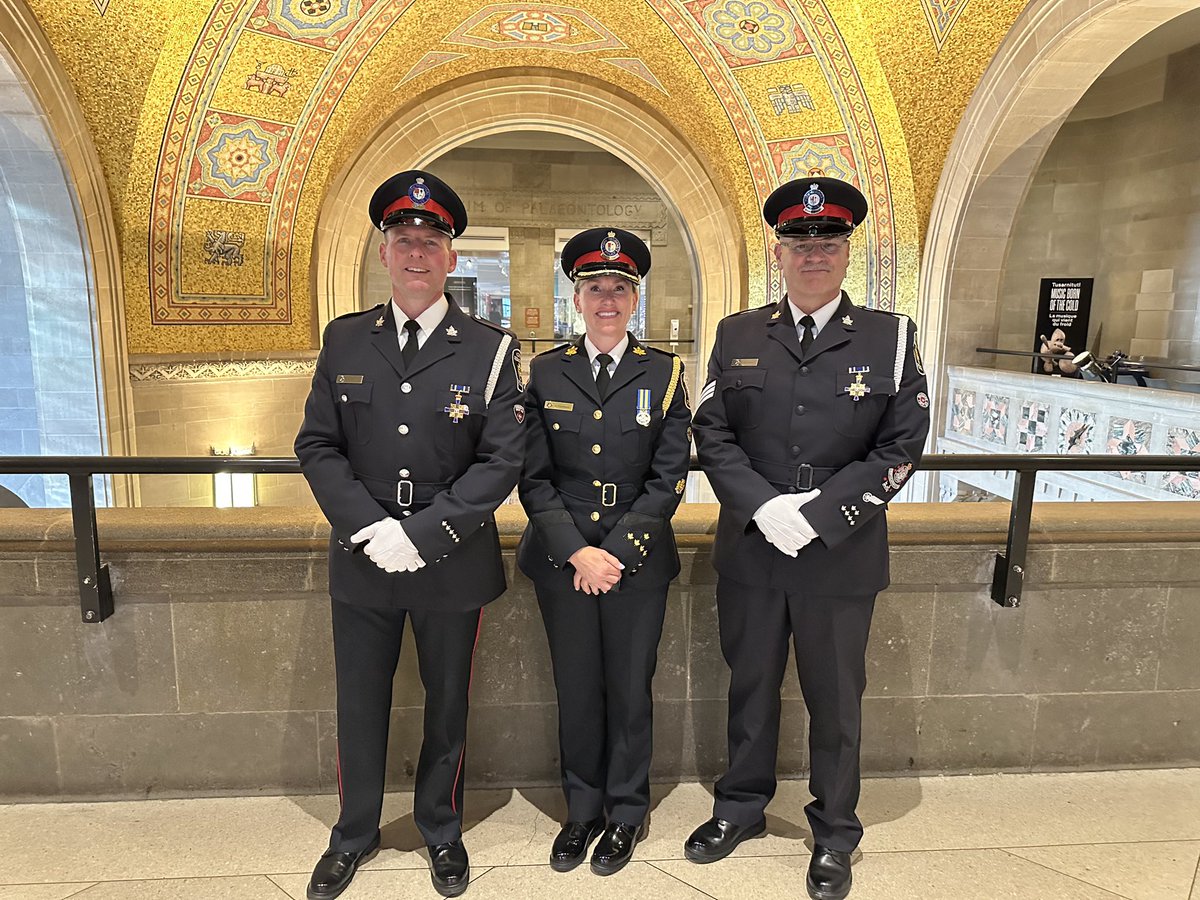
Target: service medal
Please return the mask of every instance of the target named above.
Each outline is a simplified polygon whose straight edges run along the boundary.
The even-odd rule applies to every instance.
[[[651,396],[651,391],[648,389],[639,389],[637,393],[637,407],[636,420],[639,425],[643,427],[649,426],[651,422],[650,406]]]

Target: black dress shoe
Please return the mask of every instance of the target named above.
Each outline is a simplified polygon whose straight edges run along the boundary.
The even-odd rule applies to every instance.
[[[646,837],[647,831],[646,825],[634,826],[613,822],[607,826],[593,850],[590,866],[593,873],[601,876],[615,874],[628,863],[638,842]]]
[[[852,883],[851,864],[851,857],[849,853],[830,849],[816,843],[806,878],[806,887],[811,900],[843,900],[850,892]]]
[[[590,844],[603,831],[605,823],[602,816],[587,822],[568,822],[562,828],[553,843],[549,861],[552,868],[558,872],[569,872],[582,862]]]
[[[363,850],[356,852],[328,852],[322,856],[315,867],[307,889],[307,897],[311,900],[330,900],[339,896],[349,885],[360,863],[379,847],[379,835]]]
[[[429,846],[431,878],[435,890],[444,897],[457,897],[466,890],[469,882],[469,862],[467,852],[461,839],[455,842]]]
[[[709,863],[725,858],[744,840],[756,837],[765,832],[765,819],[748,826],[743,826],[714,817],[696,829],[684,844],[685,858],[698,863]]]

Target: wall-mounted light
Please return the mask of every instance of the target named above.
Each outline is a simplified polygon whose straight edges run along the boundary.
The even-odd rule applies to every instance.
[[[213,476],[213,490],[214,504],[215,508],[250,507],[256,506],[258,500],[256,475],[252,473],[216,472]],[[257,448],[253,445],[248,448],[240,447],[219,448],[211,447],[210,452],[215,457],[245,457],[255,455]]]

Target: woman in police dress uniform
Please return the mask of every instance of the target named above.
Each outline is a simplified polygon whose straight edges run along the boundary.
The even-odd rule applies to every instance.
[[[690,418],[679,357],[641,344],[626,329],[638,301],[638,285],[650,266],[650,251],[637,236],[617,228],[595,228],[575,236],[563,249],[562,267],[574,283],[574,303],[585,324],[585,336],[534,358],[526,398],[527,461],[519,493],[530,520],[517,553],[520,569],[533,580],[548,636],[558,700],[562,781],[568,818],[552,847],[549,864],[560,872],[577,867],[598,835],[590,865],[595,874],[610,875],[626,865],[643,834],[649,805],[649,771],[652,742],[652,681],[670,581],[679,573],[679,561],[670,520],[681,498],[690,461]]]

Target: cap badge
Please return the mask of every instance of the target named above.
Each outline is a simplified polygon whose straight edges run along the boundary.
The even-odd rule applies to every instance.
[[[418,178],[410,187],[407,192],[409,198],[416,207],[423,207],[430,197],[429,189],[425,184],[423,178]]]
[[[621,249],[621,245],[614,232],[609,231],[600,246],[600,251],[603,258],[610,261],[618,259]]]
[[[814,215],[821,212],[824,208],[826,199],[824,194],[816,183],[813,183],[803,197],[804,211],[810,215]]]

